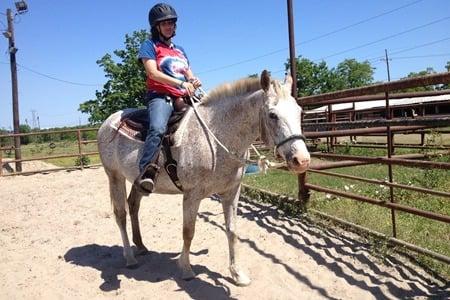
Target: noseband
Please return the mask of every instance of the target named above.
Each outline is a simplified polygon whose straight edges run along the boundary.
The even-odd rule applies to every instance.
[[[298,134],[296,135],[292,135],[288,137],[280,142],[276,144],[275,148],[278,149],[279,147],[292,140],[302,140],[306,145],[306,139],[304,135],[302,134]]]

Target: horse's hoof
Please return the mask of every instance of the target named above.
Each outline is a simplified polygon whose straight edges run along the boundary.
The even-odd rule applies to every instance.
[[[144,245],[143,247],[137,248],[136,253],[136,255],[141,255],[139,256],[145,255],[149,252],[147,248]]]
[[[192,270],[188,271],[182,271],[182,279],[188,281],[193,279],[197,276],[196,275]]]
[[[249,286],[251,283],[251,281],[246,275],[245,278],[236,278],[234,279],[237,286],[243,287],[245,286]]]
[[[129,265],[127,264],[126,268],[132,270],[137,269],[139,266],[139,264],[137,263]]]
[[[251,281],[251,280],[244,272],[234,269],[236,268],[231,268],[231,274],[234,281],[237,286],[246,286],[250,285]]]
[[[126,267],[130,269],[136,269],[138,266],[138,261],[133,257],[129,257],[128,259],[127,257]]]

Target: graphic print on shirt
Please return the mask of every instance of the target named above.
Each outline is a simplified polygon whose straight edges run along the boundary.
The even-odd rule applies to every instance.
[[[189,68],[189,62],[183,50],[173,45],[170,47],[161,43],[152,44],[158,69],[165,74],[185,82],[185,75]],[[176,97],[185,96],[186,90],[181,88],[158,82],[147,77],[147,87],[149,91],[153,91],[159,93],[168,94]]]
[[[160,60],[159,65],[160,70],[164,73],[168,75],[176,78],[181,80],[185,80],[185,74],[187,70],[188,66],[187,61],[177,56],[165,56]]]

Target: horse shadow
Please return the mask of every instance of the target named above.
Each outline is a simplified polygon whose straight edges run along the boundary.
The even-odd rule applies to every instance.
[[[91,244],[69,249],[64,256],[66,262],[80,266],[93,268],[99,271],[103,282],[98,288],[105,292],[108,292],[120,289],[121,283],[119,276],[120,275],[140,281],[145,281],[155,283],[161,282],[167,280],[172,280],[177,283],[180,290],[184,290],[192,299],[210,299],[212,295],[216,299],[232,299],[230,296],[230,289],[219,280],[223,279],[231,283],[231,278],[224,277],[220,274],[209,270],[206,266],[193,265],[192,268],[197,275],[206,274],[208,278],[214,280],[214,285],[197,277],[188,281],[182,280],[180,276],[176,258],[180,253],[161,252],[161,253],[150,251],[144,255],[137,256],[138,264],[136,268],[129,268],[125,267],[125,260],[123,257],[123,247],[119,246],[104,246],[96,244]],[[204,255],[208,253],[208,250],[202,250],[198,252],[191,252],[191,255]]]
[[[392,255],[387,254],[381,259],[376,259],[371,244],[342,234],[330,227],[321,226],[306,218],[287,216],[276,207],[268,204],[260,203],[241,195],[237,213],[240,217],[254,222],[269,233],[280,235],[286,244],[300,250],[314,260],[318,265],[325,266],[338,277],[343,279],[349,284],[370,292],[377,299],[384,299],[394,297],[403,299],[408,298],[423,297],[435,299],[447,299],[450,292],[450,282],[436,274],[431,274],[436,280],[430,280],[430,276],[426,276],[419,272],[409,263]],[[283,265],[287,272],[310,288],[315,290],[324,297],[328,299],[334,299],[327,290],[312,283],[307,275],[299,273],[295,266],[290,265],[277,258],[275,254],[266,252],[259,246],[257,241],[246,238],[239,238],[240,242],[247,245],[260,255],[269,259],[275,264]],[[199,215],[203,220],[225,231],[224,226],[214,221],[210,213],[206,212]],[[388,264],[396,270],[397,274],[389,273],[379,265],[383,263]],[[393,282],[407,282],[407,287],[398,286]],[[380,286],[384,285],[386,293]]]

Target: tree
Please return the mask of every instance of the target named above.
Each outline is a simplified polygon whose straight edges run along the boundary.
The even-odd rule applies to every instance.
[[[443,84],[441,88],[442,89],[448,89],[450,88],[450,84],[446,83],[448,84]],[[449,71],[450,73],[450,61],[448,61],[445,67],[448,73]]]
[[[342,62],[335,68],[329,69],[325,61],[321,61],[320,63],[316,63],[306,58],[299,57],[296,62],[297,70],[297,78],[298,96],[306,96],[320,94],[344,89],[358,87],[371,84],[373,80],[373,69],[368,61],[362,62],[358,62],[354,59],[348,59]],[[289,67],[289,62],[285,64],[287,70]]]
[[[299,57],[297,58],[296,67],[298,95],[298,97],[318,94],[326,92],[330,89],[330,75],[329,70],[325,62],[323,61],[318,64],[306,58]],[[287,70],[289,68],[289,62],[285,64]]]
[[[22,133],[30,133],[31,131],[31,127],[29,125],[25,124],[20,124],[19,127],[19,132]],[[20,143],[24,145],[25,145],[29,144],[31,140],[29,135],[25,136],[21,136],[20,139]]]
[[[431,91],[438,90],[440,86],[434,85],[430,85],[432,86],[420,86],[413,88],[404,89],[397,92],[414,92],[427,91]],[[435,69],[429,67],[425,70],[424,70],[417,72],[411,72],[407,75],[408,76],[401,79],[406,79],[434,74],[437,72],[433,70]]]
[[[117,111],[129,107],[138,107],[142,105],[146,90],[145,83],[146,77],[144,68],[137,58],[139,49],[142,42],[148,37],[148,33],[144,30],[133,32],[131,36],[127,34],[125,37],[125,49],[116,50],[112,53],[121,61],[115,62],[111,54],[104,55],[97,63],[104,70],[107,81],[104,85],[102,91],[95,91],[96,99],[92,99],[80,104],[79,111],[89,114],[89,122],[96,123],[104,121],[108,116]]]
[[[335,82],[337,90],[354,88],[368,85],[373,82],[373,77],[374,69],[367,60],[363,62],[358,62],[354,59],[347,59],[342,62],[338,64],[336,68],[331,71],[335,74],[336,82]]]

